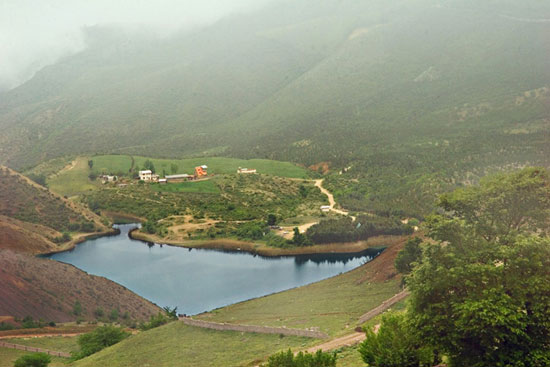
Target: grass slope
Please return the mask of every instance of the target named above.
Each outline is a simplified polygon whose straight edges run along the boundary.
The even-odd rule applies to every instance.
[[[97,189],[97,186],[88,179],[89,169],[86,157],[78,157],[70,164],[54,175],[50,176],[47,180],[47,185],[52,191],[65,196],[72,196]]]
[[[175,322],[131,337],[105,350],[74,364],[77,367],[100,366],[123,367],[144,366],[167,367],[240,366],[250,365],[250,361],[267,358],[273,351],[306,345],[310,340],[305,338],[289,337],[281,338],[277,335],[271,335],[209,330],[187,326],[179,322]]]

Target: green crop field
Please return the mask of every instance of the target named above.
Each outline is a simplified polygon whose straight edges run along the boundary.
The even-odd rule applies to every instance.
[[[151,190],[161,192],[181,192],[204,193],[211,193],[215,194],[220,193],[220,189],[213,180],[206,180],[202,181],[192,181],[176,183],[158,184],[151,184]]]

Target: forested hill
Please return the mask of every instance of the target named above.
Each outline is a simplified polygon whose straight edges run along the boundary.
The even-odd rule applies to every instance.
[[[550,3],[533,0],[518,2],[514,0],[375,0],[369,1],[339,0],[276,1],[257,13],[228,17],[204,29],[159,40],[143,34],[131,34],[107,28],[87,29],[89,48],[40,71],[31,81],[0,96],[0,162],[20,170],[45,159],[68,154],[114,152],[154,156],[174,156],[214,154],[291,160],[308,166],[325,161],[335,170],[351,166],[350,177],[367,180],[382,176],[365,191],[380,192],[379,187],[404,180],[404,191],[440,191],[430,180],[436,175],[450,185],[471,180],[491,169],[529,164],[548,165],[550,120]],[[367,199],[374,202],[384,199],[383,192]],[[427,200],[418,196],[419,205]],[[391,205],[400,206],[398,198]]]

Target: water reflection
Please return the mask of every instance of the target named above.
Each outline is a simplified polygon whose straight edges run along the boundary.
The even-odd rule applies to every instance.
[[[193,314],[252,298],[315,282],[350,270],[370,260],[378,254],[380,250],[367,250],[358,254],[323,254],[275,257],[266,257],[245,253],[241,251],[222,251],[163,246],[130,239],[127,233],[137,225],[119,225],[120,234],[87,241],[77,246],[73,251],[52,255],[53,259],[72,264],[92,274],[104,276],[121,284],[161,306],[177,306],[182,313]]]

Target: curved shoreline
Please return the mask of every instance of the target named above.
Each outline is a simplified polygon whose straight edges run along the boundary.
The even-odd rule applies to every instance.
[[[105,231],[99,232],[94,232],[86,234],[80,234],[77,238],[73,239],[66,244],[61,248],[53,250],[48,252],[36,254],[38,255],[36,256],[47,257],[54,254],[73,250],[77,245],[86,241],[102,237],[114,236],[120,234],[120,230],[117,228],[111,228]]]
[[[369,249],[384,248],[401,236],[384,236],[374,237],[366,241],[362,241],[349,243],[336,243],[293,248],[285,249],[267,246],[266,244],[243,241],[232,239],[198,240],[189,240],[183,241],[171,240],[167,240],[154,235],[145,234],[137,228],[128,231],[128,236],[132,239],[147,242],[191,249],[207,249],[229,251],[240,251],[267,257],[293,256],[302,255],[331,254],[358,254]]]

